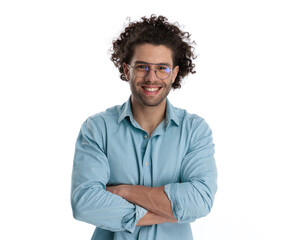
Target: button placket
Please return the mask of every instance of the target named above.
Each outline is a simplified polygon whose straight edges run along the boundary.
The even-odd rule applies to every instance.
[[[146,147],[143,160],[143,164],[144,180],[144,185],[147,186],[151,186],[151,181],[152,183],[151,176],[151,164],[150,160],[151,152],[151,138],[147,135],[149,134],[144,134],[143,137],[146,142]]]

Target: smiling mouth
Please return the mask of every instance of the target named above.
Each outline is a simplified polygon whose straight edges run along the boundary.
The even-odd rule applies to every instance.
[[[155,88],[151,88],[143,87],[144,90],[151,92],[155,92],[159,90],[160,88],[159,87]]]
[[[142,86],[142,88],[147,95],[151,95],[152,96],[157,94],[161,91],[159,90],[163,87],[150,87]]]

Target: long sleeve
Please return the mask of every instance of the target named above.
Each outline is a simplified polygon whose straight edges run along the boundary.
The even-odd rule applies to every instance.
[[[110,169],[108,160],[105,153],[105,141],[99,130],[90,117],[82,126],[76,142],[76,146],[73,166],[72,179],[71,200],[73,215],[75,219],[89,223],[101,228],[112,231],[125,231],[134,232],[137,222],[146,214],[147,210],[139,206],[130,203],[124,199],[105,190],[110,177]]]
[[[184,223],[191,222],[198,218],[205,216],[209,213],[213,204],[214,197],[217,190],[217,172],[214,157],[214,147],[211,130],[205,121],[201,120],[194,123],[189,148],[182,162],[181,171],[181,183],[173,183],[165,185],[164,190],[171,202],[173,214],[179,223]]]

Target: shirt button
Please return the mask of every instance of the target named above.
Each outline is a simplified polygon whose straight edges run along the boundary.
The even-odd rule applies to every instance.
[[[145,165],[148,166],[148,162],[145,162]]]
[[[146,135],[144,135],[144,138],[147,139],[149,137]]]

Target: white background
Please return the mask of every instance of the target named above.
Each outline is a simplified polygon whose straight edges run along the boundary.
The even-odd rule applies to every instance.
[[[172,104],[204,117],[213,130],[216,149],[216,158],[219,174],[219,188],[212,211],[207,217],[198,220],[192,224],[195,240],[300,239],[299,227],[300,221],[299,167],[300,155],[299,73],[300,59],[300,9],[297,1],[286,0],[218,1],[78,1],[55,0],[49,1],[7,1],[0,2],[0,102],[1,106],[0,143],[1,224],[0,239],[90,239],[94,227],[73,219],[70,204],[71,173],[75,142],[82,122],[89,116],[117,104],[121,104],[128,99],[130,93],[128,84],[120,80],[118,73],[110,60],[109,50],[112,40],[118,36],[129,16],[134,20],[152,13],[166,15],[171,22],[178,21],[185,31],[192,33],[192,38],[197,44],[196,74],[185,78],[182,89],[171,92],[169,98]]]

